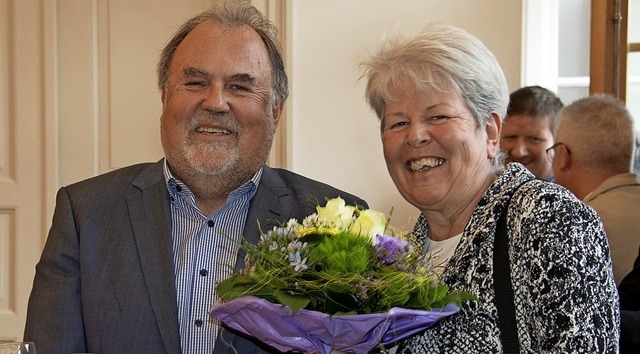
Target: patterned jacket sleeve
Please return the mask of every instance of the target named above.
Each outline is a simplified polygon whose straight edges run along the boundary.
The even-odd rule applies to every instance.
[[[581,352],[615,353],[618,347],[618,327],[619,319],[618,298],[611,268],[611,262],[607,240],[601,221],[592,208],[572,197],[567,190],[554,184],[538,185],[534,182],[522,187],[516,194],[509,215],[511,234],[514,239],[512,253],[527,256],[515,258],[514,283],[519,285],[513,290],[518,314],[526,319],[519,324],[528,328],[518,333],[527,333],[528,338],[520,338],[521,343],[528,343],[540,353]]]

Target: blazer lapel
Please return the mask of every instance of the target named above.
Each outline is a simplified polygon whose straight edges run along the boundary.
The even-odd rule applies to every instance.
[[[272,169],[264,165],[259,187],[251,202],[246,221],[243,236],[246,241],[250,243],[256,244],[262,231],[267,231],[275,226],[279,226],[281,222],[287,222],[291,217],[294,204],[290,201],[291,192],[279,175]],[[244,259],[246,252],[240,248],[236,264],[237,269],[244,269]]]
[[[170,234],[170,215],[168,194],[162,171],[163,162],[162,160],[143,171],[133,183],[134,187],[132,193],[127,196],[127,202],[135,239],[150,300],[165,347],[169,353],[177,353],[181,351],[180,344],[176,294],[173,274],[174,272],[171,235]]]

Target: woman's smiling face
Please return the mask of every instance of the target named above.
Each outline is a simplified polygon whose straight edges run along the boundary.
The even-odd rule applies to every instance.
[[[388,170],[396,186],[405,199],[423,212],[430,210],[442,210],[450,207],[457,208],[457,204],[468,203],[480,192],[489,177],[494,175],[491,160],[497,154],[497,143],[500,125],[497,115],[484,126],[479,128],[476,120],[459,95],[452,90],[446,93],[425,93],[409,88],[391,90],[391,98],[386,102],[382,131],[383,150]]]

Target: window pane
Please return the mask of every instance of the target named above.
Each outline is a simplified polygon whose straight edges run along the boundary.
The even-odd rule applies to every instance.
[[[589,68],[590,14],[590,2],[582,0],[563,0],[559,2],[559,31],[558,68],[560,77],[589,76]]]
[[[589,87],[559,87],[558,91],[558,95],[562,101],[564,105],[568,105],[574,101],[581,98],[589,96]]]
[[[627,107],[634,118],[637,142],[640,142],[640,111],[640,52],[630,52],[627,58],[627,84],[626,99]],[[628,25],[628,43],[640,43],[640,0],[629,0]],[[634,165],[634,171],[640,174],[640,147],[636,147],[636,157]]]

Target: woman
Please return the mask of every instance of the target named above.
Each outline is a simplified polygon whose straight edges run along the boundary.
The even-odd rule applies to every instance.
[[[368,101],[380,120],[384,154],[389,173],[403,197],[422,212],[413,230],[442,266],[442,280],[453,289],[468,291],[478,295],[478,301],[464,303],[459,313],[443,320],[429,330],[400,343],[398,353],[487,353],[514,352],[533,353],[584,352],[613,353],[617,351],[619,312],[608,247],[602,224],[594,211],[558,185],[537,179],[520,164],[514,163],[503,167],[498,140],[509,97],[505,77],[495,57],[478,39],[459,29],[443,24],[432,24],[414,38],[393,38],[361,65],[367,82],[366,94]]]

